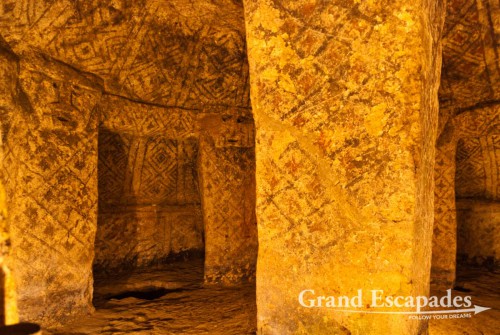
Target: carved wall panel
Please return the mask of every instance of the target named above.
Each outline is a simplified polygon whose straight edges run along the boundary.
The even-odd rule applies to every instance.
[[[0,32],[11,45],[21,48],[27,45],[39,48],[42,52],[78,68],[96,74],[104,79],[106,91],[139,100],[183,107],[196,108],[205,105],[226,105],[249,106],[248,74],[242,4],[234,1],[220,0],[214,2],[169,0],[137,1],[131,0],[119,1],[55,0],[5,0],[0,7]]]
[[[205,280],[210,283],[234,284],[246,280],[253,280],[255,273],[255,268],[257,253],[257,233],[255,213],[255,170],[254,131],[253,120],[249,110],[229,110],[226,115],[214,114],[206,114],[201,121],[199,171],[200,175],[202,194],[203,215],[205,227]]]
[[[11,120],[9,131],[6,135],[4,169],[8,187],[8,201],[12,234],[13,258],[16,265],[15,272],[19,302],[19,311],[21,319],[39,322],[45,325],[63,321],[73,313],[89,313],[92,309],[92,260],[94,256],[93,244],[97,225],[97,137],[98,113],[95,107],[101,95],[101,88],[97,85],[98,81],[89,74],[82,73],[48,58],[31,52],[22,54],[20,65],[20,109]]]

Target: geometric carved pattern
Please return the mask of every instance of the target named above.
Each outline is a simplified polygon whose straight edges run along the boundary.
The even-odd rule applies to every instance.
[[[42,52],[84,71],[95,74],[104,79],[106,91],[138,100],[188,108],[199,108],[204,105],[228,105],[249,106],[248,74],[242,4],[236,1],[218,0],[208,5],[203,1],[187,2],[182,0],[164,1],[125,0],[121,1],[75,0],[4,0],[0,6],[0,33],[9,44],[21,47],[28,45],[38,48]]]
[[[196,132],[195,126],[196,122],[196,115],[194,111],[177,108],[170,108],[160,107],[128,101],[124,99],[111,96],[105,95],[100,103],[101,115],[101,122],[103,126],[113,131],[120,133],[128,133],[145,136],[151,136],[160,135],[166,138],[177,139],[192,137]]]
[[[203,212],[205,227],[205,277],[208,282],[236,282],[244,278],[249,278],[254,275],[257,246],[255,211],[255,156],[254,149],[247,140],[249,135],[254,133],[253,123],[243,123],[243,118],[226,119],[217,115],[214,119],[204,121],[222,132],[210,131],[200,133],[200,170],[203,193]]]
[[[10,130],[7,141],[9,160],[12,165],[9,181],[10,221],[13,246],[13,256],[16,262],[16,281],[21,317],[46,322],[63,317],[67,310],[88,309],[89,280],[91,276],[90,266],[93,256],[92,244],[95,236],[97,216],[97,114],[91,111],[91,129],[87,132],[72,132],[62,129],[55,130],[40,127],[33,119],[19,117]],[[33,309],[41,299],[47,299],[44,309]]]
[[[456,196],[462,198],[468,197],[473,198],[485,198],[485,192],[486,173],[483,161],[483,154],[479,138],[466,138],[459,140],[457,145],[456,160],[456,178],[455,182],[456,190]]]
[[[130,150],[131,138],[125,134],[119,134],[111,132],[104,128],[100,128],[99,132],[98,147],[98,170],[99,176],[98,180],[99,186],[99,200],[104,199],[117,201],[124,194],[128,165],[128,157]]]
[[[456,170],[456,196],[460,198],[473,198],[499,200],[500,198],[499,182],[500,136],[495,136],[476,138],[464,138],[459,141],[457,147]]]
[[[145,153],[141,171],[140,182],[140,186],[137,193],[137,198],[153,199],[160,202],[170,198],[175,195],[177,187],[177,141],[165,139],[160,137],[148,139],[145,145]]]
[[[120,134],[101,128],[99,138],[99,199],[101,206],[112,205],[138,205],[142,204],[173,205],[199,204],[199,197],[196,165],[197,149],[197,140],[193,139],[179,140],[168,139],[161,136],[148,137],[136,136],[129,134]]]
[[[500,105],[467,111],[454,116],[448,120],[437,142],[435,166],[435,193],[434,204],[435,210],[432,267],[433,271],[432,278],[433,283],[441,283],[446,286],[451,285],[455,278],[456,260],[457,223],[456,218],[456,197],[476,197],[490,199],[498,199],[499,189],[499,151],[498,139],[500,132]]]
[[[464,107],[473,105],[479,102],[500,98],[500,74],[498,54],[500,50],[497,40],[500,27],[496,26],[491,18],[499,3],[494,0],[449,0],[447,4],[447,11],[443,34],[443,63],[440,93],[441,106],[445,107],[451,105],[455,107]]]
[[[95,244],[94,273],[114,273],[118,271],[126,271],[131,268],[142,267],[165,261],[171,253],[177,253],[187,250],[201,250],[203,246],[203,230],[199,205],[185,206],[141,207],[141,211],[134,207],[125,208],[118,206],[115,210],[99,214],[99,221]]]

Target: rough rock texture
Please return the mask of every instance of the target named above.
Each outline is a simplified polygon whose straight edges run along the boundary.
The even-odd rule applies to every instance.
[[[15,50],[19,47],[29,45],[36,47],[42,52],[82,70],[93,73],[103,78],[106,91],[138,100],[159,103],[164,105],[191,108],[198,108],[205,105],[228,105],[249,106],[248,77],[248,68],[246,59],[243,9],[240,1],[224,0],[199,1],[171,0],[75,0],[3,0],[0,9],[0,33]]]
[[[497,40],[500,33],[500,4],[494,0],[448,0],[446,8],[446,19],[443,31],[443,68],[439,96],[441,111],[445,120],[457,109],[472,107],[478,104],[500,102],[500,70],[499,61],[500,45]]]
[[[94,335],[98,334],[109,335],[115,334],[154,335],[176,334],[203,335],[245,335],[255,334],[256,327],[255,320],[256,310],[254,288],[247,285],[232,289],[221,289],[215,288],[190,290],[202,280],[202,269],[193,268],[191,263],[167,270],[139,274],[126,279],[126,283],[120,280],[96,288],[105,292],[111,290],[118,292],[137,290],[149,283],[161,283],[165,287],[189,288],[185,291],[171,292],[156,300],[148,301],[131,298],[120,300],[110,300],[92,316],[78,321],[59,329],[52,330],[43,334],[62,335]],[[460,286],[472,291],[466,293],[453,290],[453,296],[471,296],[474,303],[483,306],[488,306],[492,309],[469,318],[463,319],[451,318],[447,320],[437,319],[430,321],[429,335],[484,335],[497,334],[500,326],[500,294],[496,288],[500,275],[489,272],[469,271],[461,274]],[[446,295],[441,292],[432,292],[439,296]],[[336,334],[334,329],[330,334]],[[220,313],[214,313],[215,309]]]
[[[124,297],[120,300],[108,295],[97,303],[97,310],[93,315],[85,318],[80,318],[62,327],[43,332],[47,335],[119,335],[123,334],[146,335],[165,335],[169,334],[202,335],[246,335],[255,334],[256,324],[255,286],[251,284],[240,285],[236,287],[202,287],[203,275],[203,262],[194,261],[171,264],[156,271],[137,273],[131,273],[130,278],[116,278],[116,281],[96,282],[96,292],[123,294],[129,292],[142,292],[156,288],[165,288],[164,295],[152,300],[140,299],[141,295]]]
[[[465,198],[486,199],[500,201],[500,134],[491,132],[487,136],[479,137],[471,137],[461,138],[457,144],[455,182],[456,198]],[[497,113],[500,113],[500,108],[496,108]],[[500,125],[496,130],[500,131]]]
[[[500,274],[482,270],[477,270],[465,269],[465,271],[458,271],[459,278],[457,282],[457,286],[462,288],[462,292],[453,290],[453,296],[471,296],[474,304],[491,308],[490,310],[472,316],[472,318],[450,318],[446,320],[440,319],[435,319],[430,322],[429,335],[475,335],[498,334],[498,329],[500,329],[500,293],[498,289],[498,283],[500,280]],[[447,293],[437,291],[431,294],[443,297]]]
[[[455,199],[455,180],[465,180],[458,189],[461,193],[467,190],[477,190],[479,183],[482,195],[497,193],[498,182],[492,182],[498,179],[498,164],[495,156],[489,155],[490,149],[485,151],[486,155],[472,165],[489,172],[484,172],[484,176],[491,176],[478,179],[462,170],[457,175],[456,170],[457,152],[457,145],[461,139],[463,143],[473,143],[478,141],[477,139],[482,138],[486,148],[494,147],[492,140],[500,135],[500,121],[498,117],[500,113],[500,105],[471,110],[461,113],[449,119],[439,137],[436,150],[435,181],[435,214],[432,263],[432,281],[436,288],[452,288],[455,279],[457,244],[457,225]],[[467,154],[467,150],[461,145],[461,152]]]
[[[383,289],[386,295],[428,293],[432,226],[432,175],[435,133],[437,124],[437,87],[440,67],[439,30],[444,12],[435,1],[333,1],[329,2],[303,1],[249,1],[245,3],[253,112],[256,121],[257,193],[257,219],[259,227],[259,252],[257,273],[258,334],[424,334],[426,324],[395,316],[388,318],[370,315],[340,315],[324,309],[307,309],[300,306],[296,298],[301,290],[312,287],[318,295],[353,295],[359,289]]]
[[[63,320],[66,314],[91,311],[92,274],[91,269],[94,250],[87,247],[93,245],[97,216],[97,131],[98,117],[95,106],[101,94],[96,78],[77,71],[54,60],[26,50],[21,57],[19,79],[21,92],[19,105],[22,109],[13,114],[6,139],[3,160],[10,215],[13,255],[19,303],[19,313],[22,320],[52,321],[56,319]]]
[[[257,245],[252,204],[247,200],[253,189],[252,178],[232,179],[224,173],[208,174],[226,169],[242,174],[253,166],[253,142],[228,142],[229,148],[200,146],[201,122],[208,113],[233,118],[235,129],[225,128],[231,134],[238,134],[241,127],[236,121],[241,109],[249,113],[249,89],[242,3],[235,1],[130,1],[5,0],[0,5],[0,33],[21,59],[21,88],[19,102],[7,105],[20,110],[15,113],[1,111],[3,137],[6,143],[5,163],[7,198],[12,207],[13,237],[16,261],[20,268],[19,287],[22,317],[50,324],[64,321],[66,314],[77,315],[91,310],[92,286],[91,270],[96,236],[95,270],[115,271],[124,265],[137,267],[159,262],[173,253],[204,248],[203,235],[207,226],[213,250],[232,250],[229,258],[209,253],[216,259],[211,267],[211,278],[226,282],[237,281],[253,272]],[[198,159],[203,148],[225,163],[204,170],[205,185],[215,188],[231,184],[231,192],[222,197],[200,190]],[[229,235],[210,232],[226,220]],[[254,134],[250,117],[244,121],[249,133]],[[227,203],[234,210],[219,216]],[[244,254],[243,260],[236,260],[236,252]],[[233,239],[241,237],[250,238],[236,243]],[[207,206],[207,215],[202,215],[204,202]],[[203,221],[212,217],[217,223]],[[236,206],[244,204],[239,214]],[[202,193],[209,197],[205,202]]]
[[[255,278],[255,269],[257,254],[257,228],[255,216],[255,177],[254,126],[251,111],[245,108],[224,113],[204,114],[200,122],[201,127],[199,167],[203,202],[203,211],[205,226],[205,241],[206,245],[205,254],[205,282],[231,284]]]
[[[484,267],[493,270],[500,268],[500,203],[497,201],[483,201],[471,199],[459,199],[456,204],[457,212],[457,266],[464,266],[468,265]]]
[[[135,267],[142,267],[163,261],[172,254],[193,250],[204,250],[203,229],[196,160],[198,155],[197,122],[196,116],[193,112],[175,108],[164,108],[142,104],[107,95],[99,105],[101,113],[101,126],[99,131],[99,208],[98,229],[96,237],[96,257],[93,265],[97,272],[103,271],[110,272],[122,271]]]
[[[10,223],[7,219],[8,217],[7,202],[7,195],[3,185],[7,182],[7,175],[8,167],[4,163],[4,140],[7,132],[10,126],[11,115],[17,111],[17,93],[18,59],[8,47],[4,41],[0,37],[0,326],[5,325],[9,325],[17,323],[18,317],[15,284],[12,272],[15,266],[11,256],[11,244]]]

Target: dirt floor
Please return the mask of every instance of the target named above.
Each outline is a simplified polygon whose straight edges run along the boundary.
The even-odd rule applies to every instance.
[[[77,320],[61,328],[43,332],[49,335],[112,335],[117,334],[158,335],[190,335],[243,335],[256,333],[256,318],[255,285],[247,284],[231,288],[203,287],[203,263],[200,261],[178,262],[167,267],[148,272],[135,273],[110,279],[96,278],[94,303],[97,311],[91,316]],[[460,274],[457,289],[453,291],[453,295],[472,296],[472,304],[492,308],[469,318],[431,319],[429,335],[500,335],[500,273],[472,270]],[[443,292],[432,292],[438,296]]]
[[[95,301],[96,311],[92,316],[75,321],[62,328],[44,331],[44,334],[57,335],[108,335],[128,334],[147,335],[194,334],[235,335],[256,334],[256,316],[255,287],[252,283],[231,288],[203,287],[203,263],[196,262],[179,262],[165,268],[150,272],[135,273],[125,277],[118,277],[111,280],[96,279],[95,288]]]
[[[478,270],[467,270],[459,273],[458,278],[453,295],[471,296],[473,305],[492,308],[475,315],[470,318],[453,318],[436,320],[432,320],[430,324],[430,335],[500,335],[500,273],[496,273]],[[435,291],[434,294],[438,295],[443,294]]]

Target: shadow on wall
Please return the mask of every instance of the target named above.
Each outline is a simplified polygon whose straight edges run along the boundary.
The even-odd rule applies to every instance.
[[[128,155],[130,147],[130,141],[127,137],[100,127],[98,138],[98,197],[99,205],[97,229],[95,243],[95,255],[93,269],[95,275],[107,275],[126,272],[137,267],[137,243],[138,221],[134,211],[120,204],[125,196],[126,178],[132,174],[132,168],[128,162]],[[129,195],[126,201],[133,203],[135,199]]]
[[[460,139],[457,144],[455,183],[456,191],[457,229],[457,273],[464,269],[472,267],[494,271],[500,269],[500,208],[498,184],[500,159],[500,136],[494,133],[487,136],[475,137],[465,137]]]

